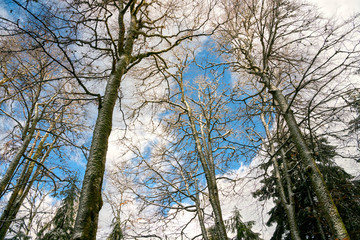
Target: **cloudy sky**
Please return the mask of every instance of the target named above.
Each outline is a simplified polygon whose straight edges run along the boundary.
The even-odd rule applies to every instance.
[[[345,18],[360,12],[360,1],[358,0],[341,0],[343,1],[335,0],[315,0],[311,1],[313,2],[319,6],[326,17],[332,17],[336,16],[345,17]]]
[[[321,12],[327,17],[332,18],[332,17],[345,18],[349,17],[354,14],[360,12],[360,0],[312,0],[313,3],[319,6]],[[242,197],[236,196],[236,198],[242,200],[242,205],[237,205],[239,208],[246,209],[246,211],[242,211],[242,215],[246,221],[252,220],[256,220],[258,222],[255,228],[257,231],[261,232],[264,238],[268,240],[271,233],[271,229],[264,228],[261,223],[263,222],[261,218],[262,216],[261,214],[266,212],[261,209],[252,202],[249,192],[253,190],[254,185],[249,185],[245,188],[240,187],[242,186],[238,186],[239,189],[243,189],[242,193]],[[101,211],[101,215],[100,224],[102,225],[100,229],[105,232],[107,231],[112,219],[111,214],[111,209],[105,205]],[[109,153],[108,157],[114,159],[118,156],[115,154],[117,147],[115,144],[110,144],[109,149]],[[229,214],[231,210],[237,202],[236,201],[226,202],[224,199],[224,205],[228,206],[224,210],[225,214]],[[0,0],[0,16],[5,16],[7,11],[3,11],[4,1]],[[199,230],[197,226],[193,226],[188,229]],[[134,206],[127,206],[135,211],[136,209],[135,202]],[[248,171],[243,169],[241,174],[244,175]],[[359,169],[352,169],[356,172],[359,172]],[[223,183],[223,187],[226,187],[226,183]]]
[[[255,220],[257,223],[254,228],[254,230],[261,233],[264,239],[269,239],[274,228],[268,228],[263,226],[265,213],[268,211],[262,208],[261,203],[256,204],[250,193],[255,187],[253,182],[252,185],[245,186],[238,186],[238,189],[242,189],[241,194],[242,196],[237,195],[235,199],[241,199],[241,202],[235,201],[229,201],[229,199],[224,199],[223,203],[224,207],[223,206],[224,215],[230,214],[234,206],[246,210],[241,211],[242,216],[245,221]],[[345,19],[356,13],[360,12],[360,0],[345,0],[341,1],[335,0],[313,0],[312,2],[319,7],[320,13],[321,11],[326,18],[336,18]],[[101,233],[106,233],[108,231],[108,227],[111,222],[111,209],[105,205],[102,210],[100,216],[100,225],[102,225],[100,229]],[[200,229],[196,225],[188,227],[190,231],[194,231],[194,235],[200,232]],[[110,144],[109,151],[115,153],[116,146]],[[136,210],[136,204],[134,201],[128,209]],[[247,174],[247,169],[240,171],[237,173],[243,175]],[[264,206],[268,209],[272,206],[270,202],[269,205]],[[109,153],[107,157],[116,158]],[[186,222],[185,216],[182,216],[182,220]],[[223,187],[227,185],[225,182],[222,187]],[[359,169],[355,170],[358,172]]]

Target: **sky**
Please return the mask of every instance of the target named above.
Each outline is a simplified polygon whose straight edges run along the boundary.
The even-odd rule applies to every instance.
[[[352,15],[360,12],[360,1],[356,0],[341,0],[343,1],[335,0],[311,0],[313,1],[310,1],[319,6],[323,13],[326,17],[336,17],[336,16],[344,18],[348,17]]]
[[[356,14],[360,14],[360,0],[341,0],[343,1],[335,0],[311,0],[314,4],[319,6],[320,12],[326,17],[331,19],[334,18],[342,19],[346,19],[351,16]],[[346,159],[342,159],[336,163],[340,164],[339,165],[345,169],[351,174],[355,176],[359,175],[360,171],[360,164],[356,163],[352,160]],[[341,154],[349,154],[352,148],[346,148],[339,149]],[[354,81],[359,81],[359,75],[356,80]]]
[[[270,239],[271,235],[274,230],[274,227],[264,227],[264,222],[266,222],[266,212],[270,209],[273,204],[269,201],[264,205],[258,202],[251,196],[251,192],[255,189],[257,182],[255,181],[248,185],[239,184],[236,188],[238,193],[233,196],[235,200],[230,200],[227,198],[223,198],[222,203],[225,218],[230,215],[235,206],[239,208],[244,221],[256,221],[254,228],[255,231],[260,233],[265,240]],[[360,11],[360,1],[356,0],[347,0],[343,1],[329,0],[320,0],[316,1],[312,1],[318,6],[325,17],[345,19],[353,14]],[[107,230],[106,226],[110,221],[109,217],[110,211],[109,207],[105,205],[100,214],[100,223],[104,225],[101,231],[104,234]],[[249,169],[257,165],[256,161],[249,166],[243,166],[234,173],[243,176],[250,177],[250,175],[257,174]],[[353,166],[353,162],[349,162],[343,161],[341,165],[354,173],[359,172],[360,169],[358,165]],[[194,236],[200,232],[199,228],[195,220],[195,224],[190,224],[188,231],[193,233]],[[223,190],[230,187],[229,183],[221,182],[219,187]],[[128,207],[130,211],[136,210],[136,203],[134,200]],[[181,221],[185,221],[188,215],[185,214],[181,216]],[[115,150],[117,147],[110,144],[109,151]],[[110,152],[110,156],[114,156]]]
[[[262,226],[264,214],[266,210],[261,209],[259,205],[254,204],[250,194],[256,183],[253,184],[246,187],[239,185],[238,188],[242,190],[242,203],[235,201],[224,200],[224,205],[228,207],[223,209],[226,215],[230,214],[232,208],[239,203],[238,207],[246,210],[241,212],[245,221],[253,220],[257,221],[255,228],[258,232],[261,232],[264,238],[268,240],[271,235],[272,229],[266,229]],[[346,0],[342,1],[330,0],[319,0],[313,2],[318,5],[326,17],[331,17],[336,16],[342,18],[348,17],[357,11],[360,12],[360,0]],[[108,206],[104,205],[104,206],[100,214],[100,230],[104,233],[108,232],[108,227],[111,222],[111,214]],[[115,153],[118,149],[116,138],[112,134],[111,144],[110,142],[108,157],[110,161],[115,161],[119,156]],[[249,168],[243,166],[236,174],[246,176],[249,172]],[[128,204],[129,211],[134,211],[137,209],[136,202]],[[194,225],[189,227],[189,231],[193,231],[195,232],[199,230],[196,225]],[[3,0],[0,0],[0,17],[4,12],[2,6]],[[223,182],[221,188],[226,189],[228,186],[227,182]],[[270,203],[264,207],[268,208],[272,205]],[[234,196],[234,198],[240,199],[240,196]],[[354,172],[359,170],[352,168]],[[351,163],[347,166],[351,168]],[[257,165],[254,162],[252,166]],[[140,128],[139,134],[141,134],[141,130]],[[185,216],[183,216],[183,220],[185,220]]]

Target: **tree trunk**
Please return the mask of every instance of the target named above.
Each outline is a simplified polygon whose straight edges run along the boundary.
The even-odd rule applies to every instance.
[[[228,240],[226,229],[222,216],[221,206],[220,204],[218,190],[217,185],[213,183],[208,183],[209,195],[210,202],[214,213],[215,219],[215,226],[217,231],[218,237],[219,240]],[[208,180],[208,177],[206,182],[211,181],[215,182],[215,174],[211,179],[213,180]]]
[[[16,154],[9,165],[4,176],[3,177],[0,181],[0,200],[4,194],[5,194],[7,185],[8,185],[11,180],[13,175],[14,175],[15,171],[18,166],[21,159],[23,155],[27,149],[33,137],[38,120],[38,104],[36,104],[35,109],[35,115],[33,120],[31,124],[32,124],[22,144],[18,150]]]
[[[265,129],[266,135],[269,141],[269,149],[271,156],[275,174],[276,183],[279,194],[280,200],[284,208],[289,223],[291,236],[293,240],[301,240],[300,236],[300,232],[298,228],[295,211],[293,194],[292,189],[292,184],[291,180],[287,171],[287,167],[286,167],[284,172],[288,191],[288,198],[286,198],[286,195],[282,181],[282,177],[280,172],[280,168],[277,160],[277,156],[275,155],[275,151],[273,142],[271,142],[271,136],[269,127],[265,120],[264,113],[261,113],[260,117]],[[282,157],[284,161],[286,166],[287,166],[285,157],[281,148]]]
[[[283,174],[285,175],[286,184],[287,186],[288,198],[288,202],[285,207],[286,208],[286,212],[288,216],[290,228],[291,230],[291,236],[293,240],[301,240],[300,236],[300,232],[298,228],[295,211],[295,207],[294,194],[292,189],[293,185],[289,174],[288,163],[284,153],[283,149],[281,149],[281,156],[283,160],[284,168]]]
[[[309,148],[306,143],[304,138],[297,123],[293,113],[290,108],[284,96],[280,90],[270,83],[270,81],[266,78],[265,84],[269,91],[272,95],[275,101],[276,101],[289,129],[290,134],[301,157],[306,167],[306,171],[310,178],[312,185],[313,190],[317,197],[322,208],[324,215],[333,231],[336,238],[342,240],[350,240],[348,233],[335,205],[325,183],[321,173],[317,166],[316,162],[312,156]]]
[[[33,161],[28,160],[23,169],[22,173],[18,179],[16,185],[4,210],[1,216],[0,221],[0,240],[4,239],[9,228],[14,219],[15,219],[18,212],[23,203],[23,202],[31,188],[37,177],[41,172],[41,166],[37,166],[36,170],[32,177],[31,176],[34,170],[36,163]],[[46,140],[49,135],[49,133],[53,128],[60,115],[55,119],[55,120],[50,126],[47,131],[47,133],[43,136],[38,145],[37,149],[34,154],[32,158],[34,161],[40,158]],[[40,163],[43,164],[45,160],[49,155],[52,150],[55,143],[57,139],[55,139],[50,146],[42,158]]]
[[[73,239],[76,240],[92,240],[96,239],[99,212],[102,206],[102,202],[101,191],[105,168],[106,157],[108,146],[108,139],[111,132],[112,126],[113,111],[117,98],[121,80],[128,66],[131,61],[131,57],[134,41],[138,33],[137,30],[137,22],[135,16],[132,16],[131,24],[126,40],[125,46],[118,62],[116,63],[115,68],[108,81],[102,103],[99,109],[92,140],[89,157],[82,186],[78,211],[75,223]]]
[[[201,164],[204,171],[208,189],[209,193],[209,199],[211,204],[215,219],[215,225],[219,239],[222,240],[228,240],[227,236],[226,229],[222,216],[221,206],[220,204],[218,190],[216,181],[215,170],[212,155],[212,150],[207,147],[204,142],[204,146],[208,153],[204,153],[202,144],[199,138],[191,108],[185,99],[184,93],[184,89],[182,89],[182,101],[185,105],[187,110],[187,115],[189,119],[190,125],[195,142],[195,146],[198,153]],[[202,131],[202,138],[206,138],[205,137]],[[212,143],[208,143],[208,147]]]
[[[116,102],[118,91],[123,74],[129,61],[127,56],[124,56],[118,64],[116,73],[111,76],[107,85],[101,108],[99,110],[91,145],[90,153],[88,161],[81,191],[79,207],[75,224],[74,239],[79,240],[92,239],[96,239],[96,235],[98,219],[98,215],[102,205],[101,189],[104,175],[106,157],[108,146],[108,140],[112,127],[113,110]]]
[[[205,228],[205,223],[203,211],[201,207],[200,200],[197,183],[195,183],[196,193],[195,200],[194,198],[197,213],[198,215],[199,224],[201,229],[203,239],[205,240],[209,240],[207,233],[206,226]]]

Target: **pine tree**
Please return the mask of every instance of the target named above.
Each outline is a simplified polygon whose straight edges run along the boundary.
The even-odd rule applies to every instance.
[[[350,105],[353,110],[356,114],[355,118],[353,119],[349,122],[350,130],[352,132],[356,132],[360,130],[360,94],[356,94],[356,95],[351,97],[350,101]]]
[[[73,233],[78,200],[79,190],[76,184],[75,178],[71,179],[67,188],[60,193],[64,197],[51,222],[45,225],[42,229],[38,234],[38,240],[51,240],[55,239],[60,240],[66,240],[70,239]]]
[[[333,159],[336,155],[335,147],[330,145],[325,139],[319,139],[313,146],[314,156],[321,172],[323,173],[324,179],[342,218],[350,235],[351,239],[360,239],[360,232],[358,226],[360,226],[360,181],[353,181],[351,176],[335,163]],[[296,150],[292,149],[286,153],[286,158],[291,166],[291,177],[294,184],[293,190],[296,205],[295,208],[297,221],[300,233],[302,239],[309,239],[320,240],[333,239],[330,228],[325,219],[321,214],[321,208],[314,194],[310,189],[310,182],[302,165],[300,157]],[[291,238],[285,212],[279,200],[279,196],[276,188],[274,176],[263,180],[264,186],[254,194],[262,200],[273,197],[276,205],[269,211],[270,217],[267,223],[268,225],[277,224],[276,229],[271,240],[290,240]]]
[[[121,222],[116,217],[116,219],[112,225],[112,230],[107,239],[108,240],[120,240],[124,239],[123,236],[123,232],[121,226]]]
[[[228,226],[232,232],[236,232],[236,236],[233,240],[261,240],[258,233],[253,232],[251,229],[255,222],[254,221],[242,222],[240,212],[236,209],[235,209],[233,217],[229,220]]]
[[[260,238],[260,234],[256,233],[252,231],[252,226],[253,226],[255,222],[253,221],[244,222],[241,220],[241,216],[239,210],[235,209],[231,218],[226,221],[226,226],[227,230],[231,232],[236,233],[236,236],[231,239],[235,240],[263,240]],[[219,239],[218,234],[218,230],[217,232],[215,226],[213,226],[207,229],[208,235],[209,240],[217,240]]]

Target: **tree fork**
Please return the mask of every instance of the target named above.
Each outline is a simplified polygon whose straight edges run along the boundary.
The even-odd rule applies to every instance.
[[[87,164],[80,197],[79,209],[77,215],[74,230],[75,228],[73,239],[76,240],[86,240],[96,239],[96,235],[97,229],[99,212],[102,206],[102,202],[101,191],[105,168],[106,156],[108,145],[108,139],[110,135],[112,127],[113,110],[116,102],[118,90],[120,86],[122,76],[129,62],[129,57],[123,56],[121,60],[118,62],[116,71],[114,73],[110,78],[106,88],[102,106],[99,110],[92,141],[91,146],[88,163]]]
[[[122,54],[116,64],[113,72],[110,77],[106,86],[104,97],[97,118],[91,144],[90,152],[82,187],[80,197],[79,207],[75,223],[73,240],[95,240],[97,229],[99,213],[103,203],[101,194],[102,193],[101,189],[105,170],[106,156],[108,145],[108,141],[112,128],[113,112],[117,98],[118,90],[120,86],[122,77],[125,73],[128,66],[131,62],[131,56],[135,39],[136,39],[138,33],[137,29],[138,25],[135,12],[131,12],[131,24],[128,33],[127,39],[124,45]]]

